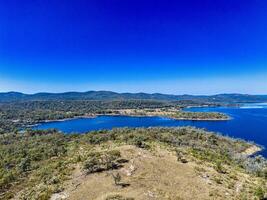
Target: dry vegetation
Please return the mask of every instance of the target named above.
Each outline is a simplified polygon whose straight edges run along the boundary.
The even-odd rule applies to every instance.
[[[111,131],[99,131],[81,135],[63,135],[53,130],[47,131],[29,131],[24,134],[9,134],[1,135],[0,142],[1,169],[0,174],[0,181],[1,199],[52,199],[113,200],[182,199],[264,199],[266,193],[267,163],[262,157],[248,158],[246,153],[253,153],[252,149],[256,146],[240,140],[235,140],[210,133],[203,130],[188,127],[184,128],[159,128],[137,129],[115,129]]]
[[[203,120],[211,120],[215,121],[220,120],[228,120],[231,118],[225,114],[216,112],[191,112],[179,110],[179,109],[175,107],[171,107],[169,108],[163,108],[143,109],[130,109],[110,110],[106,114],[115,115],[138,116],[158,116],[167,117],[179,120],[194,120],[198,121]]]

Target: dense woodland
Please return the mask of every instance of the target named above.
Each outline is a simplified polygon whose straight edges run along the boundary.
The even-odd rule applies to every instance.
[[[180,109],[189,106],[215,106],[226,105],[225,100],[229,100],[228,105],[232,102],[236,105],[237,100],[247,99],[248,98],[255,101],[264,97],[237,95],[196,96],[184,95],[176,96],[178,95],[151,94],[141,93],[134,94],[126,93],[121,94],[107,91],[100,91],[98,92],[93,91],[82,93],[74,92],[62,93],[58,94],[42,93],[31,95],[13,92],[5,93],[0,93],[0,134],[11,131],[15,131],[25,126],[31,125],[48,120],[57,120],[82,116],[91,116],[105,114],[116,114],[116,110],[125,109],[133,109],[140,110],[144,109],[169,108],[173,108]],[[207,119],[210,117],[214,119],[220,119],[227,118],[227,116],[223,116],[217,113],[198,113],[180,112],[173,115],[166,115],[169,117],[189,119]]]
[[[28,101],[18,102],[0,103],[0,133],[3,133],[7,131],[14,131],[22,126],[34,124],[40,122],[47,120],[56,120],[76,117],[79,116],[91,116],[97,114],[113,114],[110,110],[125,109],[137,109],[152,108],[150,109],[159,108],[168,108],[173,107],[177,108],[182,108],[186,106],[197,106],[204,105],[191,101],[177,101],[173,102],[165,101],[139,100],[131,100],[123,101],[119,100],[115,101],[79,101],[73,100],[71,101]],[[219,104],[207,104],[210,105],[216,106]]]
[[[163,102],[151,101],[139,101],[136,100],[132,101],[34,101],[18,102],[4,103],[0,104],[0,132],[9,131],[20,127],[24,125],[28,125],[42,121],[47,120],[55,120],[68,118],[72,118],[78,116],[98,114],[105,113],[106,109],[129,108],[140,108],[147,107],[152,108],[159,107],[163,107],[172,105],[173,104]]]
[[[115,129],[110,131],[97,131],[80,135],[73,134],[65,135],[56,130],[36,131],[28,129],[22,134],[19,129],[29,125],[48,120],[71,118],[79,116],[91,116],[97,114],[112,114],[117,110],[130,109],[149,112],[153,112],[158,109],[162,111],[174,110],[176,114],[168,117],[179,118],[199,118],[203,117],[222,118],[226,116],[217,113],[206,113],[176,112],[176,110],[189,106],[216,106],[220,104],[208,103],[204,104],[189,100],[173,101],[139,100],[91,101],[85,100],[62,100],[58,101],[24,101],[0,103],[0,199],[9,199],[15,197],[23,199],[49,199],[52,194],[64,190],[64,182],[69,179],[76,165],[82,165],[85,175],[103,171],[111,171],[120,167],[125,160],[120,156],[120,152],[113,149],[113,145],[117,146],[126,145],[133,145],[139,148],[153,151],[153,145],[159,145],[165,147],[176,153],[178,162],[188,162],[187,158],[206,163],[211,166],[220,174],[228,174],[229,168],[236,173],[246,173],[257,179],[257,183],[246,183],[245,195],[258,199],[263,199],[266,190],[267,166],[266,160],[260,156],[250,158],[243,154],[245,150],[253,145],[240,140],[235,140],[190,127],[182,128]],[[104,149],[111,144],[112,148]],[[230,177],[231,182],[236,181]]]

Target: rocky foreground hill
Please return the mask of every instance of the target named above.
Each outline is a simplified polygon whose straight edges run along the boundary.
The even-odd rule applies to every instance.
[[[0,135],[0,164],[1,168],[0,175],[0,199],[43,199],[104,200],[133,200],[168,199],[172,200],[189,199],[264,199],[266,196],[267,180],[266,160],[260,156],[248,157],[261,149],[257,146],[247,142],[217,135],[203,130],[190,127],[182,128],[156,128],[116,129],[109,131],[100,131],[79,135],[65,135],[54,130],[44,131],[28,131],[24,134],[18,134],[12,133]]]

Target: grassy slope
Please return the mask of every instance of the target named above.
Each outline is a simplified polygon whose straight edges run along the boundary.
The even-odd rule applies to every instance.
[[[188,127],[185,128],[115,129],[111,131],[102,131],[81,135],[65,135],[52,131],[29,132],[24,135],[5,134],[0,136],[0,187],[1,199],[17,198],[30,199],[49,199],[53,194],[70,196],[70,199],[79,199],[79,194],[90,199],[90,194],[96,199],[103,198],[112,199],[112,195],[122,195],[131,194],[129,198],[144,199],[151,195],[155,195],[162,199],[188,199],[190,194],[200,195],[201,199],[222,199],[227,197],[234,199],[245,199],[260,198],[266,189],[266,172],[262,171],[266,164],[260,158],[255,162],[245,157],[242,153],[253,146],[245,142],[219,136],[197,129]],[[122,178],[117,186],[113,183],[112,174],[119,173]],[[134,173],[128,177],[126,171],[132,168],[131,164],[135,168]],[[264,163],[260,168],[251,165],[255,163]],[[100,196],[101,190],[110,196],[104,197]],[[120,185],[124,182],[130,184],[127,188]],[[95,189],[91,191],[85,188],[84,184]],[[74,182],[79,176],[77,185],[69,184]],[[171,183],[179,184],[169,187]],[[92,191],[99,191],[92,195]],[[192,192],[189,191],[192,184]]]

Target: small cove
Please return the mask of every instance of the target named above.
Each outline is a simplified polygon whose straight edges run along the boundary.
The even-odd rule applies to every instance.
[[[43,123],[33,127],[35,129],[44,129],[55,128],[65,133],[84,133],[96,130],[117,128],[124,127],[154,127],[158,126],[167,127],[192,126],[205,129],[216,132],[236,138],[240,138],[248,141],[252,141],[263,146],[267,147],[267,104],[251,104],[236,108],[218,107],[214,108],[210,107],[204,108],[190,108],[185,110],[191,111],[212,112],[222,112],[227,114],[233,118],[228,121],[190,121],[178,120],[161,117],[141,117],[119,116],[100,116],[93,118],[80,118],[63,121],[59,121]],[[261,154],[267,157],[267,151],[263,150]]]

